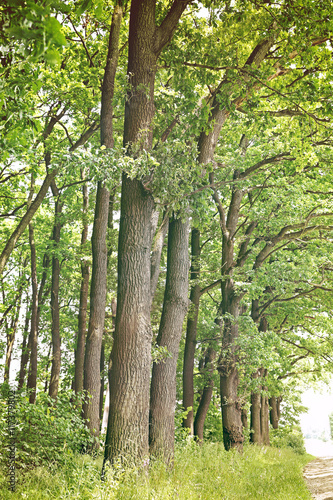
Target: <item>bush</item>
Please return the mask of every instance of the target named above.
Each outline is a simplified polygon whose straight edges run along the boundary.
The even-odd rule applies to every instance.
[[[76,405],[74,401],[75,396],[72,390],[59,394],[56,402],[44,393],[38,393],[36,404],[29,404],[28,394],[17,394],[15,413],[15,431],[16,467],[23,469],[36,467],[44,463],[64,463],[68,457],[90,445],[92,438],[79,413],[80,402],[76,397]],[[7,451],[9,440],[7,418],[7,400],[3,395],[0,400],[0,429],[1,441],[7,444]],[[2,453],[0,465],[5,466],[7,453]]]
[[[306,451],[304,442],[304,438],[300,428],[296,426],[286,426],[280,428],[276,430],[271,430],[270,441],[272,446],[279,448],[290,448],[296,453],[300,455],[306,454]]]

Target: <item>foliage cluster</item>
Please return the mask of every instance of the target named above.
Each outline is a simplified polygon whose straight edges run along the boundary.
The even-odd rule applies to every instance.
[[[73,459],[74,455],[81,452],[90,445],[93,440],[80,415],[80,398],[70,391],[60,393],[56,402],[46,394],[42,392],[38,394],[36,405],[30,405],[28,395],[23,394],[17,395],[14,415],[15,427],[15,434],[14,439],[16,451],[15,463],[18,469],[29,470],[45,464],[52,468],[56,464],[64,464]],[[4,471],[8,465],[8,448],[9,440],[8,435],[7,412],[8,407],[6,399],[1,395],[0,404],[0,430],[2,449],[0,465]]]

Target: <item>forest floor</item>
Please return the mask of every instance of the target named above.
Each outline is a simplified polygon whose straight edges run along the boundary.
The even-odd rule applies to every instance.
[[[314,499],[319,500],[333,500],[333,457],[321,457],[314,460],[307,464],[304,470],[304,476],[308,487]]]

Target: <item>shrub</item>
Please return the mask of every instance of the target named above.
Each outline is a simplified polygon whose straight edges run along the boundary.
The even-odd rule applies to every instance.
[[[57,402],[44,393],[38,393],[36,404],[30,404],[27,395],[21,393],[17,396],[15,412],[15,430],[16,466],[22,469],[36,467],[44,463],[63,463],[67,458],[87,447],[91,444],[92,438],[79,413],[79,401],[74,402],[75,394],[71,391],[59,393]],[[6,399],[2,396],[0,400],[0,429],[1,441],[8,444],[7,405]],[[4,466],[7,453],[2,453],[0,465]]]
[[[275,430],[271,430],[270,441],[272,446],[279,448],[290,448],[296,453],[302,455],[306,454],[306,451],[304,442],[304,438],[300,428],[297,426],[285,426]]]

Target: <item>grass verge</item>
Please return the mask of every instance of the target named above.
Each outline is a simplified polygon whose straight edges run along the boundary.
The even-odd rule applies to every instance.
[[[176,449],[174,470],[170,471],[160,462],[151,462],[149,472],[132,469],[124,470],[121,466],[107,471],[105,483],[100,481],[101,459],[94,460],[88,456],[74,456],[61,466],[39,467],[28,472],[17,474],[16,493],[8,491],[7,484],[6,471],[0,471],[0,489],[3,500],[30,499],[38,500],[63,499],[89,500],[93,499],[108,500],[116,499],[129,500],[155,500],[170,499],[193,500],[247,500],[251,499],[310,500],[311,496],[302,477],[303,466],[313,458],[309,455],[297,455],[290,450],[280,450],[276,448],[262,448],[255,446],[246,446],[242,455],[236,452],[226,452],[220,443],[208,443],[199,448],[194,442]]]

